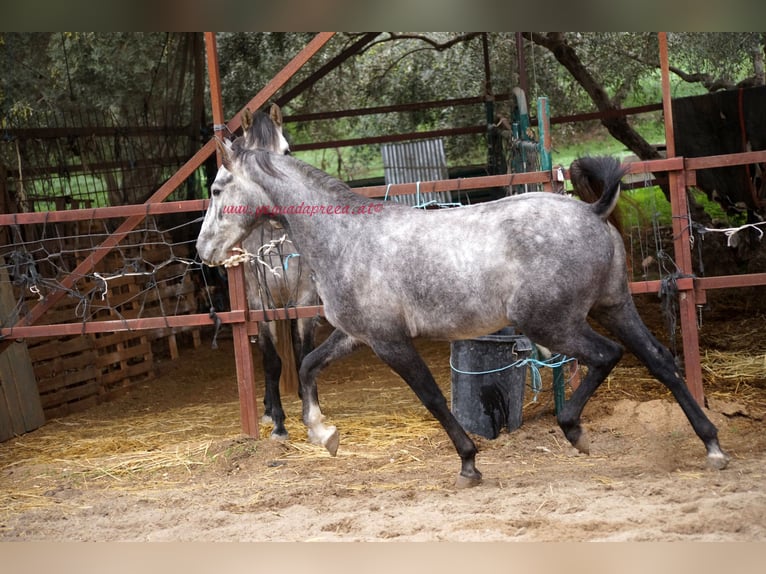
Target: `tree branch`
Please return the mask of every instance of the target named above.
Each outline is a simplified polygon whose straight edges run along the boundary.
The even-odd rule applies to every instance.
[[[448,49],[459,43],[466,42],[482,35],[478,32],[462,34],[451,39],[445,42],[439,42],[425,35],[419,34],[403,34],[388,32],[388,36],[371,42],[363,51],[367,51],[372,47],[376,45],[392,41],[409,39],[410,40],[418,40],[427,44],[433,49],[440,52]]]
[[[668,70],[688,83],[699,83],[710,92],[716,92],[714,91],[733,89],[752,82],[754,78],[749,78],[735,85],[720,78],[713,78],[710,74],[702,73],[688,73],[678,67],[670,65]],[[626,51],[625,55],[635,61],[650,68],[654,68],[659,70],[661,66],[656,62],[650,62],[643,58]]]
[[[565,34],[560,32],[554,32],[545,34],[534,32],[524,32],[524,37],[545,48],[550,51],[587,93],[600,112],[606,112],[620,109],[619,98],[612,99],[600,83],[584,65],[574,47],[567,42]],[[661,156],[656,149],[650,144],[637,132],[633,128],[624,116],[603,117],[600,121],[614,138],[623,143],[640,158],[644,160],[657,159]]]

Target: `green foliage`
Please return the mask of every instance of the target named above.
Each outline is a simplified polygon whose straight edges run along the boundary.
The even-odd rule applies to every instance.
[[[189,38],[183,34],[161,33],[134,33],[53,32],[49,33],[3,33],[0,45],[0,60],[6,71],[1,100],[3,116],[17,110],[32,110],[36,112],[76,108],[84,103],[96,109],[110,110],[118,114],[127,109],[138,109],[175,99],[189,90],[189,84],[180,76],[184,71],[180,61],[185,57],[185,43]]]
[[[88,204],[79,203],[79,208],[89,207],[93,208],[109,206],[110,202],[105,184],[102,179],[89,175],[82,175],[78,174],[70,177],[63,177],[33,180],[29,182],[27,191],[29,196],[39,198],[35,203],[35,211],[55,211],[61,208],[56,206],[56,200],[75,201],[80,202],[87,199]],[[87,193],[82,192],[87,189]]]
[[[0,84],[0,116],[4,122],[12,116],[27,116],[83,104],[121,114],[124,109],[141,109],[159,103],[174,103],[184,121],[190,121],[190,78],[184,74],[190,35],[181,33],[112,33],[60,32],[27,34],[2,32],[0,36],[0,61],[4,79]],[[487,33],[491,87],[485,78],[482,35],[473,33],[383,33],[360,53],[347,60],[284,107],[287,115],[484,95],[489,86],[492,93],[508,93],[520,83],[515,33]],[[625,107],[661,101],[657,34],[651,32],[567,32],[563,36],[593,80],[615,104]],[[673,33],[668,35],[675,97],[703,93],[715,85],[730,85],[754,75],[753,58],[763,52],[764,33]],[[259,91],[308,43],[313,33],[218,33],[217,40],[226,118],[230,118]],[[487,121],[483,104],[472,106],[455,106],[287,125],[293,143],[339,140],[369,136],[481,125]],[[595,107],[583,86],[556,61],[554,54],[536,42],[523,41],[531,108],[538,96],[548,96],[553,116],[595,111]],[[554,162],[568,165],[578,154],[604,152],[622,157],[630,152],[601,129],[590,124],[577,127],[553,126]],[[357,147],[303,154],[308,160],[344,178],[379,175],[379,152],[376,146]],[[279,93],[292,89],[358,38],[358,34],[338,33]],[[446,141],[450,165],[483,163],[486,151],[481,137],[460,137]],[[629,119],[650,144],[665,141],[658,113]],[[496,113],[510,118],[511,102],[497,102]]]

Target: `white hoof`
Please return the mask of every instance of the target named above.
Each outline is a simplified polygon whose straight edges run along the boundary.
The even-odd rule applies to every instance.
[[[329,427],[333,429],[333,433],[328,437],[324,444],[325,448],[326,448],[332,457],[336,456],[339,445],[339,433],[335,427]]]
[[[335,426],[328,426],[317,430],[311,429],[309,430],[308,435],[309,441],[313,444],[324,446],[332,456],[336,455],[339,444],[339,434]]]

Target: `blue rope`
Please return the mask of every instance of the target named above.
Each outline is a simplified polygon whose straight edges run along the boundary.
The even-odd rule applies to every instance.
[[[460,374],[469,375],[484,375],[496,373],[512,368],[523,367],[529,367],[532,381],[530,386],[535,395],[533,401],[536,402],[537,396],[542,389],[542,381],[539,369],[540,367],[557,368],[575,360],[574,358],[569,358],[559,354],[554,354],[548,359],[542,360],[532,357],[517,360],[510,364],[494,369],[483,371],[465,371],[458,369],[453,365],[452,356],[450,356],[450,366],[452,370]]]
[[[301,255],[298,253],[291,253],[286,256],[283,265],[284,272],[288,270],[289,259],[293,257],[298,257]]]

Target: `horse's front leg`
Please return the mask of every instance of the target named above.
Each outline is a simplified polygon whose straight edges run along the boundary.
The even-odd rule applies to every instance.
[[[360,342],[336,328],[331,335],[321,344],[304,358],[301,364],[299,373],[302,403],[303,420],[307,427],[309,441],[324,446],[332,456],[336,455],[339,444],[339,434],[336,427],[324,425],[324,418],[319,405],[316,378],[321,371],[332,362],[349,354],[360,346]]]
[[[453,443],[461,460],[461,469],[455,485],[460,488],[478,485],[482,479],[482,473],[475,467],[476,446],[449,409],[446,399],[436,383],[430,371],[410,340],[396,342],[375,342],[371,344],[373,351],[405,380],[431,414],[439,421]]]

